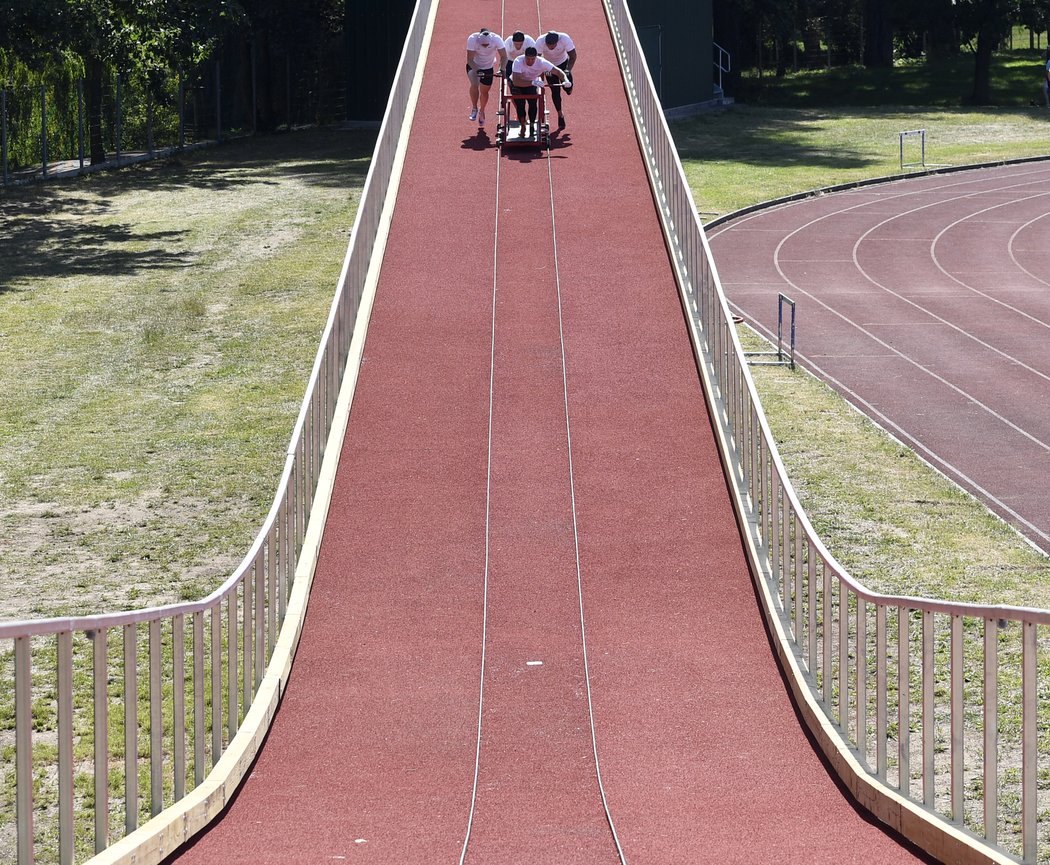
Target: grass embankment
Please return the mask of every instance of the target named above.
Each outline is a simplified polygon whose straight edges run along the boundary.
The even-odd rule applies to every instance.
[[[925,70],[917,65],[869,75],[858,69],[809,72],[748,84],[749,103],[671,125],[699,208],[706,219],[775,197],[853,181],[899,173],[898,131],[925,127],[928,137],[927,162],[960,165],[1050,153],[1050,111],[1026,104],[1039,93],[1039,52],[1021,51],[998,57],[996,65],[996,92],[1021,92],[1013,108],[952,108],[972,76],[972,57]],[[880,590],[981,602],[1050,606],[1050,563],[992,514],[806,373],[773,367],[756,367],[751,370],[788,470],[816,527],[836,557],[861,580]],[[911,104],[867,108],[870,94]]]
[[[200,596],[215,588],[239,561],[268,510],[341,265],[374,139],[373,133],[316,130],[241,141],[161,163],[64,182],[9,189],[0,194],[0,338],[5,348],[0,380],[0,493],[5,503],[0,530],[0,618],[18,618],[108,611]]]

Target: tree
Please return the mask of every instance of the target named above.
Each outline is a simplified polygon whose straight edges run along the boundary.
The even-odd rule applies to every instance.
[[[1008,33],[1012,23],[1019,14],[1018,0],[953,0],[957,13],[957,17],[964,39],[969,40],[976,39],[974,80],[971,98],[975,104],[989,104],[991,100],[991,63],[993,51]]]
[[[0,80],[9,76],[13,65],[20,62],[30,68],[39,70],[47,67],[61,48],[50,39],[52,23],[65,4],[62,0],[0,0],[0,19],[5,24],[0,29]]]
[[[79,65],[85,81],[91,162],[96,163],[106,158],[101,123],[106,85],[114,72],[141,72],[155,100],[168,76],[198,61],[210,51],[221,32],[241,25],[244,11],[236,0],[5,0],[0,7],[0,17],[5,25],[0,32],[0,71],[17,62],[45,74],[50,67],[74,62]]]
[[[891,0],[867,0],[864,4],[864,46],[862,62],[868,67],[892,67],[894,58],[894,24],[891,8],[892,4]]]
[[[1050,25],[1050,0],[1019,0],[1018,22],[1029,29],[1029,47],[1035,49],[1035,34],[1046,31]]]

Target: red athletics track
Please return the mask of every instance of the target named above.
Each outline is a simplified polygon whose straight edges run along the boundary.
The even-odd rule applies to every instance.
[[[890,863],[923,861],[865,818],[843,797],[798,725],[760,618],[599,0],[441,0],[432,44],[305,627],[284,700],[251,775],[221,821],[180,856],[182,862],[530,863]],[[518,151],[502,156],[468,123],[463,44],[468,33],[485,24],[502,30],[554,28],[571,33],[580,53],[577,91],[565,100],[568,124],[549,156]],[[602,806],[595,749],[612,820]]]
[[[777,291],[782,291],[799,302],[799,350],[805,364],[920,454],[978,497],[1050,553],[1050,501],[1044,492],[1050,475],[1050,360],[1047,350],[1050,322],[1050,163],[1037,162],[912,179],[808,199],[733,220],[711,231],[711,241],[725,290],[736,308],[768,333],[775,332]]]

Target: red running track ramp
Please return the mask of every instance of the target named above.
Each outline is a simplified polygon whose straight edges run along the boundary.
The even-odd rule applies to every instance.
[[[460,862],[469,823],[468,864],[621,862],[599,792],[592,742],[580,611],[582,594],[597,749],[613,821],[627,862],[895,863],[921,861],[864,817],[844,798],[799,728],[758,611],[600,0],[453,0],[441,3],[305,628],[286,695],[253,772],[222,820],[183,853],[179,862],[272,863],[347,861],[400,865]],[[563,30],[579,44],[578,90],[564,101],[568,122],[549,155],[512,151],[502,158],[467,120],[464,37],[483,24],[496,29]],[[483,620],[487,626],[481,748],[476,747]]]

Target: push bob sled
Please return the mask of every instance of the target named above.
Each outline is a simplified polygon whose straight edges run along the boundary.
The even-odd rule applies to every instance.
[[[551,140],[545,94],[547,88],[541,85],[535,93],[514,94],[510,92],[510,87],[507,77],[500,75],[499,109],[497,113],[497,121],[495,141],[498,147],[549,147]],[[524,123],[517,122],[515,127],[511,128],[512,119],[517,117],[517,106],[520,102],[523,115],[526,119]],[[537,102],[536,120],[533,124],[528,121],[530,102]]]

